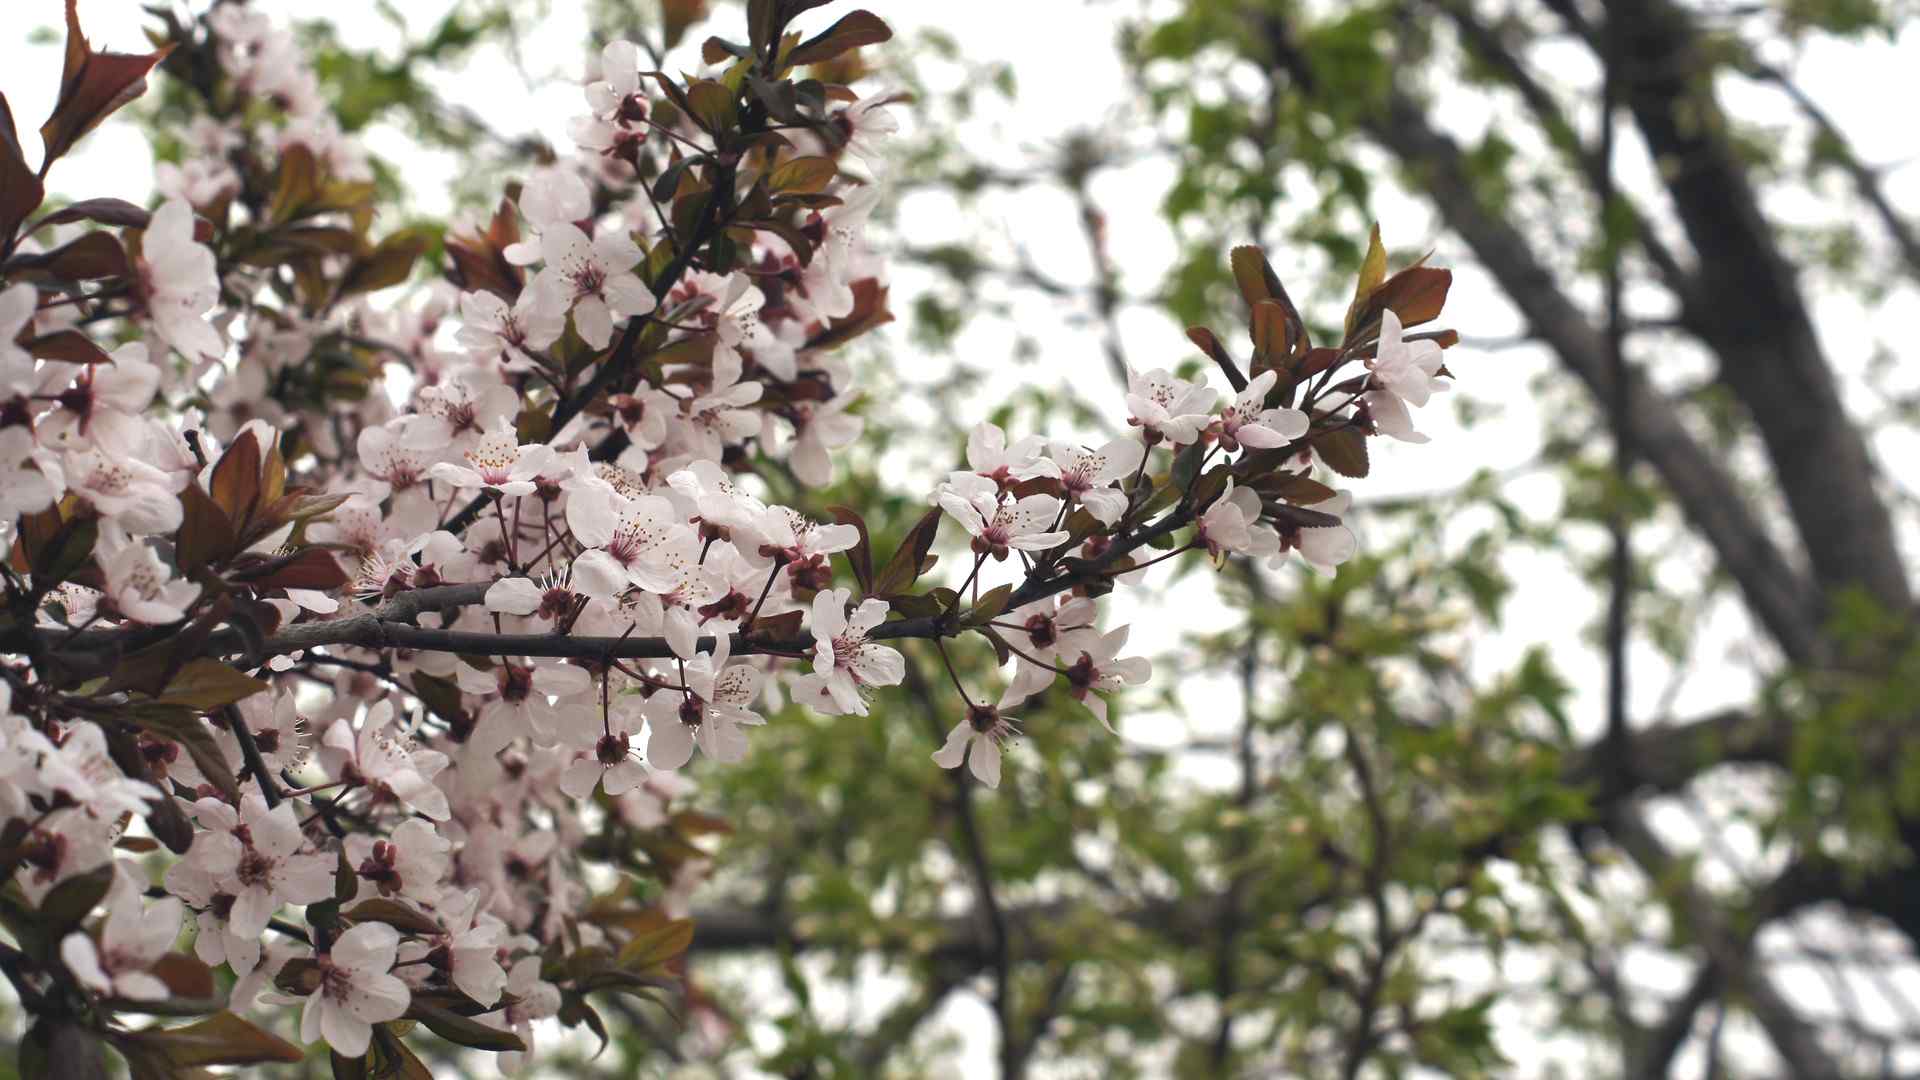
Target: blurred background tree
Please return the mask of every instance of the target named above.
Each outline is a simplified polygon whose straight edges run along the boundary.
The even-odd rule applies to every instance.
[[[1222,252],[1261,242],[1289,280],[1338,280],[1371,219],[1386,219],[1399,265],[1425,252],[1459,269],[1455,470],[1396,473],[1389,453],[1372,463],[1397,495],[1363,504],[1368,555],[1329,580],[1252,568],[1216,578],[1182,566],[1138,626],[1168,677],[1126,703],[1115,741],[1056,694],[1031,703],[1002,787],[988,793],[927,760],[960,707],[931,650],[908,647],[909,677],[865,720],[783,711],[738,768],[700,771],[695,807],[718,823],[681,1013],[610,1013],[612,1044],[547,1066],[574,1075],[1294,1075],[1865,1076],[1920,1070],[1912,936],[1920,930],[1920,760],[1907,733],[1920,691],[1910,582],[1915,496],[1895,463],[1912,450],[1917,379],[1897,361],[1920,267],[1910,194],[1880,126],[1913,127],[1868,89],[1823,97],[1801,84],[1801,66],[1880,73],[1914,48],[1910,4],[1866,1],[1537,0],[1062,2],[1028,18],[1064,35],[1019,47],[1021,5],[997,2],[883,13],[914,32],[863,59],[917,95],[912,146],[892,175],[900,325],[859,347],[888,350],[896,384],[875,384],[866,420],[888,453],[791,502],[857,507],[887,551],[925,508],[911,481],[957,458],[964,417],[1092,437],[1127,365],[1204,364],[1178,337],[1184,324],[1244,325]],[[308,25],[344,126],[373,132],[382,184],[422,219],[476,212],[560,134],[566,112],[523,125],[474,106],[480,79],[568,94],[591,44],[623,36],[663,53],[739,12],[704,0],[389,4]],[[1320,294],[1302,305],[1333,326],[1346,298]]]

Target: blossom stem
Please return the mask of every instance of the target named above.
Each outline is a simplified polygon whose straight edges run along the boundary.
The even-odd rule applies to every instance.
[[[306,788],[290,789],[284,794],[290,798],[309,796],[315,793],[348,786],[350,781],[342,779]]]
[[[943,638],[934,638],[934,643],[949,676],[962,699],[970,709],[974,707],[974,703],[966,691],[958,676],[944,642]]]
[[[281,800],[281,795],[263,758],[253,734],[236,706],[224,706],[223,713],[229,727],[240,747],[246,768],[253,774],[269,809],[275,808]]]
[[[976,556],[976,560],[968,577],[956,593],[955,598],[948,611],[949,615],[958,609],[961,599],[976,582],[979,573],[987,557],[984,552]]]
[[[1068,669],[1040,659],[1008,643],[1003,639],[1001,643],[1005,645],[1012,654],[1038,667],[1050,670],[1061,675],[1068,675]]]
[[[786,561],[783,556],[775,559],[773,567],[758,599],[754,607],[741,627],[742,632],[749,632],[755,624],[764,604],[769,596],[774,583]]]
[[[1167,560],[1195,549],[1197,544],[1190,542],[1162,555],[1131,567],[1121,568],[1111,568],[1100,572],[1106,576],[1117,576],[1137,571]]]

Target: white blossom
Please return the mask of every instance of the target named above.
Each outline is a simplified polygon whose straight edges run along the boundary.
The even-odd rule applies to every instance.
[[[367,922],[353,926],[334,939],[330,949],[315,956],[320,982],[306,1000],[301,1019],[301,1039],[310,1043],[322,1039],[340,1056],[351,1059],[366,1055],[371,1040],[373,1024],[397,1019],[406,1012],[412,996],[404,982],[390,974],[398,956],[399,932],[385,923]]]

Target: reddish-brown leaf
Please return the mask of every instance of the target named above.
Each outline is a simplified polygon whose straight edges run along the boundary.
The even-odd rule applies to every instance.
[[[26,347],[34,358],[53,360],[73,364],[108,364],[112,362],[109,354],[97,344],[79,331],[68,329],[41,336],[27,343]]]
[[[4,94],[0,94],[0,251],[9,250],[16,228],[41,205],[44,197],[44,187],[39,177],[24,159],[12,114]]]
[[[867,45],[882,43],[893,38],[892,30],[876,15],[863,9],[854,11],[843,17],[825,31],[795,48],[785,59],[789,65],[797,67],[830,61],[849,51]]]
[[[887,306],[889,290],[873,279],[866,279],[853,283],[856,304],[854,310],[845,318],[833,320],[828,328],[809,341],[806,348],[810,350],[821,350],[835,348],[893,320],[893,316]]]
[[[168,988],[176,998],[211,998],[215,990],[213,974],[209,967],[194,957],[185,953],[173,952],[163,955],[155,964],[152,971]]]
[[[118,239],[109,232],[97,231],[86,234],[67,244],[48,252],[16,255],[4,266],[7,271],[62,282],[82,281],[125,276],[131,271],[125,250]]]
[[[301,1062],[304,1056],[301,1049],[257,1027],[231,1012],[222,1012],[182,1027],[164,1029],[156,1027],[121,1034],[116,1037],[123,1050],[130,1046],[181,1070],[195,1070],[203,1066]]]
[[[863,595],[871,594],[873,581],[872,554],[867,526],[862,516],[855,510],[842,506],[833,506],[828,509],[838,523],[853,526],[858,534],[858,544],[844,553],[862,590]]]
[[[211,497],[238,529],[242,529],[260,495],[262,455],[257,439],[251,429],[242,432],[228,448],[214,468],[209,485]]]
[[[1358,429],[1347,427],[1331,430],[1314,438],[1314,446],[1323,461],[1340,475],[1352,478],[1361,478],[1369,474],[1370,466],[1365,437]]]
[[[151,215],[144,209],[132,203],[117,198],[103,197],[76,202],[37,221],[29,231],[35,231],[46,226],[72,223],[84,220],[107,225],[145,229],[150,222]]]
[[[277,559],[266,566],[258,576],[243,572],[235,574],[235,578],[257,588],[305,589],[323,591],[330,591],[344,586],[349,580],[336,559],[324,548],[309,547],[283,559]]]
[[[1451,271],[1443,268],[1415,266],[1400,271],[1386,280],[1372,295],[1367,306],[1368,314],[1375,319],[1383,309],[1392,309],[1405,327],[1410,327],[1431,321],[1441,314],[1451,283]]]
[[[74,142],[115,111],[144,93],[147,73],[173,50],[171,44],[151,54],[125,54],[93,51],[80,26],[77,14],[77,0],[66,0],[67,44],[60,91],[54,110],[40,130],[46,149],[45,163],[50,163],[67,152]]]

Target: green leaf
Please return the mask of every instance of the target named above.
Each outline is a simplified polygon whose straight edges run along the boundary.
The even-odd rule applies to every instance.
[[[182,667],[156,701],[161,704],[183,705],[194,709],[209,710],[233,704],[255,694],[270,690],[269,685],[219,661],[203,657],[191,661]]]
[[[397,232],[384,239],[371,253],[355,261],[339,284],[335,298],[342,298],[404,284],[411,276],[414,265],[430,246],[431,236],[423,230],[409,229]]]
[[[1200,466],[1205,457],[1208,448],[1204,442],[1197,441],[1181,449],[1176,453],[1170,475],[1174,487],[1182,492],[1189,491],[1198,475]]]
[[[967,611],[965,620],[968,625],[980,625],[996,618],[1005,611],[1013,590],[1011,582],[996,587],[985,594]]]
[[[321,547],[306,547],[288,556],[275,559],[264,565],[235,571],[231,579],[258,588],[303,589],[327,592],[340,588],[351,580],[332,553]]]
[[[109,197],[102,197],[77,201],[35,222],[29,231],[55,225],[75,223],[83,220],[112,226],[145,229],[150,223],[151,215],[143,208],[121,199]]]
[[[17,254],[5,264],[8,273],[44,280],[50,279],[57,282],[85,281],[129,276],[130,268],[125,249],[118,238],[104,230],[87,233],[68,243],[45,253]]]
[[[1411,266],[1396,273],[1373,292],[1350,332],[1363,332],[1376,324],[1383,310],[1392,309],[1405,328],[1432,321],[1440,315],[1451,285],[1452,275],[1450,270],[1423,266]]]
[[[102,1042],[98,1036],[75,1023],[42,1018],[28,1030],[19,1047],[19,1075],[24,1078],[57,1078],[61,1080],[106,1080],[109,1075],[105,1065]]]
[[[1385,279],[1387,254],[1382,243],[1379,227],[1376,222],[1371,228],[1368,247],[1358,275],[1355,292],[1347,313],[1345,324],[1346,332],[1349,338],[1360,324],[1360,319],[1370,297]]]
[[[764,53],[773,40],[778,9],[777,0],[749,0],[747,7],[749,35],[752,48],[756,53]]]
[[[596,1052],[596,1057],[610,1043],[610,1036],[603,1020],[582,995],[568,991],[563,993],[561,1008],[556,1018],[567,1028],[585,1026],[599,1038],[600,1045]]]
[[[682,178],[690,167],[711,160],[704,154],[678,158],[668,165],[653,182],[651,189],[654,199],[663,202],[669,202],[674,198]]]
[[[698,80],[689,87],[686,96],[691,115],[708,133],[718,136],[732,128],[737,116],[737,95],[724,84],[713,80]]]
[[[98,520],[90,516],[66,520],[50,540],[32,552],[31,564],[35,589],[43,593],[65,581],[89,562],[99,533]]]
[[[838,174],[837,166],[831,158],[817,156],[794,157],[777,166],[769,176],[767,182],[770,191],[776,193],[816,193],[824,190]]]
[[[617,962],[619,967],[629,971],[642,972],[662,965],[684,954],[693,941],[694,925],[692,919],[675,919],[655,930],[636,936],[619,951]]]
[[[1223,463],[1209,470],[1196,481],[1191,491],[1190,504],[1196,512],[1202,511],[1222,493],[1231,475],[1231,467]]]
[[[90,338],[78,331],[69,329],[56,331],[33,339],[25,347],[34,358],[52,360],[73,364],[107,364],[112,362],[111,356]]]

